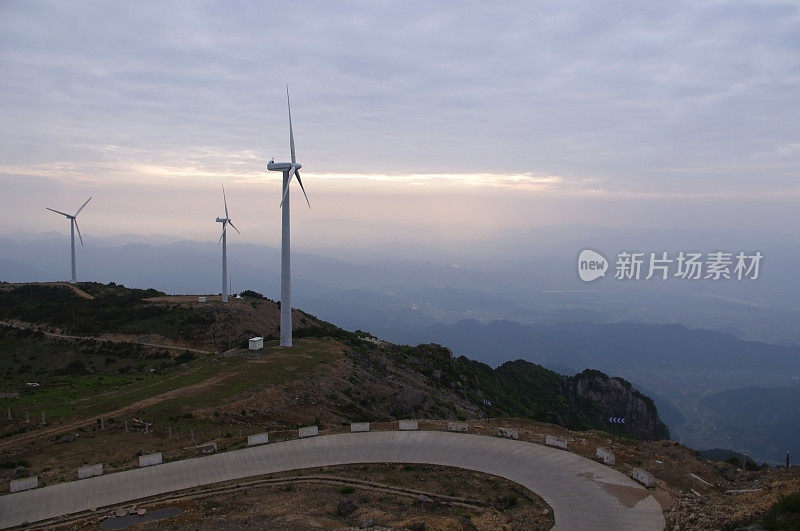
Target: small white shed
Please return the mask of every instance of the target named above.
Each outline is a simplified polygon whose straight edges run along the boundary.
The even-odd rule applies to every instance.
[[[206,302],[207,299],[206,296],[198,296],[198,302],[202,303]]]
[[[249,349],[252,350],[259,350],[263,349],[263,337],[254,337],[250,339],[249,340]]]

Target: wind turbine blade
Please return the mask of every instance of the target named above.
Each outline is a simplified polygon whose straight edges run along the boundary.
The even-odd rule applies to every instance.
[[[310,202],[307,195],[301,180],[301,178],[298,170],[295,174],[305,197],[307,201],[310,211],[311,209]]]
[[[92,199],[93,196],[92,196],[77,210],[74,216],[77,216],[91,199]]]
[[[223,228],[222,232],[218,241],[218,244],[220,244],[224,235],[225,231],[225,226],[223,223]]]
[[[289,190],[289,186],[292,178],[296,172],[296,169],[293,165],[290,170],[288,179],[287,180],[286,185],[280,205],[282,207],[288,195]]]
[[[224,182],[222,185],[223,196],[225,209],[225,215],[226,219],[229,217],[226,198],[224,187]]]
[[[71,215],[54,209],[47,207],[45,207],[46,209],[56,213],[58,213],[65,216],[69,218],[72,217]]]
[[[232,222],[228,221],[228,224],[233,228],[235,229],[238,234],[241,234],[239,230],[235,226]]]
[[[78,233],[81,244],[81,246],[84,246],[84,242],[76,219],[74,218],[72,218],[72,224],[73,222]]]
[[[292,164],[296,163],[295,147],[294,144],[292,123],[290,101],[289,97],[288,82],[286,86],[287,92],[287,103],[289,119],[290,133],[290,144],[291,160]]]

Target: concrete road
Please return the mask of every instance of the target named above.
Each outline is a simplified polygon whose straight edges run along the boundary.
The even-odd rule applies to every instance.
[[[665,522],[660,505],[646,490],[624,475],[603,465],[571,453],[531,443],[478,435],[428,431],[397,431],[338,434],[276,443],[122,472],[0,496],[0,527],[9,527],[82,511],[131,501],[155,495],[219,482],[296,469],[355,463],[391,462],[396,463],[422,463],[453,466],[501,476],[524,486],[541,496],[554,509],[555,529],[574,530],[633,530],[664,529]]]

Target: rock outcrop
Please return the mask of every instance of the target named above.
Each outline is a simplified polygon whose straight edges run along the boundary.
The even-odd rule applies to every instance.
[[[588,369],[570,378],[570,384],[571,388],[577,396],[587,399],[599,406],[604,417],[623,417],[627,420],[623,429],[627,433],[646,440],[669,439],[669,430],[659,417],[652,399],[635,390],[630,383],[620,377],[610,377],[599,371]],[[608,419],[599,419],[603,421]]]

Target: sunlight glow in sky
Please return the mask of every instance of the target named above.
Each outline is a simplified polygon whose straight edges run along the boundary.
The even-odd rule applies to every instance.
[[[709,2],[468,2],[462,5],[424,2],[158,2],[114,3],[33,1],[0,3],[0,187],[7,205],[0,215],[5,231],[54,229],[42,207],[98,195],[86,217],[95,216],[95,230],[171,234],[193,238],[204,233],[199,221],[216,212],[219,181],[243,196],[251,224],[273,229],[280,221],[258,209],[279,201],[279,177],[264,170],[267,159],[289,160],[284,82],[290,85],[298,156],[314,211],[295,210],[299,225],[335,218],[370,225],[379,239],[381,227],[405,223],[445,235],[573,223],[645,226],[774,227],[799,226],[800,110],[800,6],[794,1],[729,0]],[[295,28],[292,36],[277,28]]]

